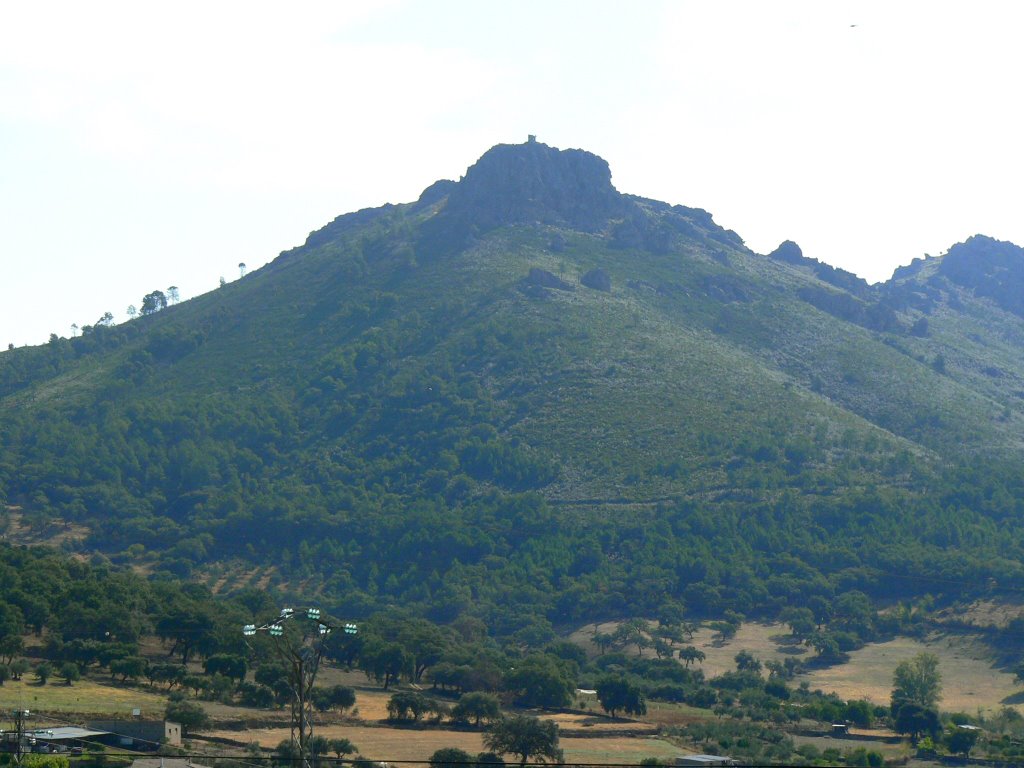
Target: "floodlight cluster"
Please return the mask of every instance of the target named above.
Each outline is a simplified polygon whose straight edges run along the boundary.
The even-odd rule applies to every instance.
[[[273,637],[282,637],[284,633],[283,622],[293,619],[303,617],[317,624],[319,635],[324,636],[336,629],[340,629],[347,635],[357,634],[357,624],[348,621],[339,627],[333,626],[321,619],[322,613],[320,608],[311,607],[297,613],[294,608],[282,608],[279,617],[270,622],[258,626],[252,623],[243,625],[242,631],[244,636],[251,637],[262,631]]]

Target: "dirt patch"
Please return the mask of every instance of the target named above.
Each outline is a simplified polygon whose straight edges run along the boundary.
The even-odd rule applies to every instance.
[[[25,516],[21,507],[7,507],[8,525],[4,538],[14,544],[23,545],[44,545],[59,549],[64,542],[71,540],[83,540],[90,535],[91,529],[83,525],[66,521],[60,518],[53,518],[37,525],[32,524],[25,520]]]
[[[1007,599],[996,600],[978,600],[966,606],[957,606],[939,611],[934,618],[940,623],[947,622],[983,628],[1005,629],[1011,622],[1024,616],[1024,601]]]

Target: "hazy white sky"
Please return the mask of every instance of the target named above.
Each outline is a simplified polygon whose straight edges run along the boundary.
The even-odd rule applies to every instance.
[[[587,148],[608,160],[620,191],[707,209],[760,253],[792,238],[810,255],[877,281],[924,252],[935,254],[977,232],[1024,244],[1024,129],[1019,51],[1024,5],[1018,2],[727,2],[500,2],[180,2],[0,2],[0,345],[39,343],[112,312],[119,322],[144,294],[176,284],[186,298],[238,277],[240,261],[256,269],[340,213],[388,202],[408,202],[437,178],[457,178],[492,144],[523,141],[530,132],[551,146]]]

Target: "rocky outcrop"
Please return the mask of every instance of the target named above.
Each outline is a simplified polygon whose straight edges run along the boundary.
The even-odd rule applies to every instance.
[[[596,232],[604,228],[610,218],[623,215],[631,206],[611,184],[611,172],[606,161],[594,154],[578,149],[560,150],[535,141],[518,145],[497,145],[483,155],[467,172],[464,178],[450,191],[446,216],[470,219],[482,231],[503,225],[522,223],[561,225],[582,231]]]
[[[799,245],[792,240],[786,240],[780,244],[777,248],[767,256],[771,259],[795,265],[801,265],[805,263],[805,258]]]
[[[532,140],[520,145],[498,145],[489,150],[472,166],[458,183],[439,188],[434,184],[423,196],[431,200],[439,190],[447,194],[447,200],[439,214],[425,224],[420,249],[436,254],[468,247],[478,237],[500,226],[520,224],[536,224],[570,228],[578,231],[596,233],[604,231],[612,220],[621,219],[635,212],[636,204],[619,193],[611,183],[611,172],[606,161],[594,154],[578,149],[560,150]]]
[[[567,291],[573,291],[574,287],[569,283],[559,278],[549,271],[538,268],[531,268],[528,275],[525,279],[525,283],[529,286],[541,288],[548,288]]]
[[[600,291],[607,292],[611,292],[611,277],[604,269],[596,268],[585,273],[580,279],[580,283],[587,287]]]
[[[1024,249],[1012,243],[996,240],[987,236],[975,235],[965,242],[953,246],[941,260],[937,272],[952,282],[972,290],[976,296],[989,298],[1002,308],[1020,316],[1024,316]]]

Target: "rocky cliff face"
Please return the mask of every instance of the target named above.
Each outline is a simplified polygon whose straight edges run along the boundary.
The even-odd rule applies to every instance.
[[[582,150],[560,150],[532,141],[522,145],[497,145],[487,152],[468,170],[466,175],[449,196],[447,215],[470,219],[482,231],[506,224],[533,223],[560,225],[584,231],[599,231],[611,218],[624,215],[632,206],[612,185],[609,165],[602,158]]]
[[[989,298],[1004,309],[1024,317],[1024,250],[1012,243],[1001,241],[982,235],[975,235],[963,243],[953,246],[941,260],[937,272],[956,284],[972,289],[976,296]]]
[[[427,255],[466,247],[476,238],[502,225],[533,224],[560,226],[586,232],[600,232],[608,227],[610,220],[623,218],[635,213],[636,203],[618,192],[611,183],[611,173],[606,161],[594,154],[576,149],[562,150],[531,140],[524,144],[494,146],[481,157],[458,183],[446,188],[448,199],[436,217],[426,224],[420,245]]]

